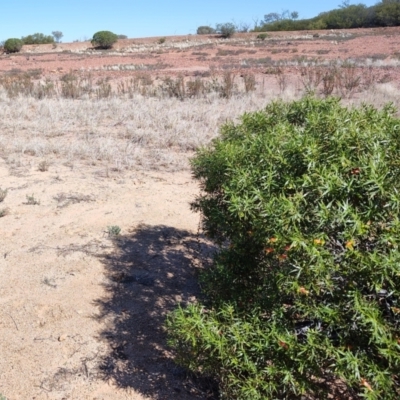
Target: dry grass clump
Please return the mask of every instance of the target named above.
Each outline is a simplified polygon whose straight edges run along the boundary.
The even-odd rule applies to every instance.
[[[78,193],[67,193],[61,192],[54,196],[54,200],[56,200],[58,204],[57,207],[59,208],[63,208],[67,207],[72,204],[75,204],[83,202],[94,202],[95,200],[94,196],[89,195],[85,195]]]

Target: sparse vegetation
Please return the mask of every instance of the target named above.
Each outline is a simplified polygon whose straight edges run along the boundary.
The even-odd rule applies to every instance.
[[[77,204],[83,202],[92,202],[96,200],[91,196],[89,195],[85,195],[78,193],[59,193],[53,198],[57,201],[58,204],[57,208],[64,208],[72,204]]]
[[[158,44],[164,44],[166,41],[166,37],[162,37],[158,39]]]
[[[101,49],[110,49],[117,42],[118,38],[118,36],[112,32],[108,31],[99,31],[94,34],[92,39],[91,42],[94,47]]]
[[[40,201],[34,197],[33,193],[32,195],[26,195],[26,203],[24,204],[29,205],[40,205]]]

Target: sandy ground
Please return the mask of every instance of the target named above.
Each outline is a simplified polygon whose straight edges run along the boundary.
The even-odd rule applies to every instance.
[[[190,211],[189,203],[198,189],[188,173],[163,174],[157,173],[134,173],[123,176],[112,174],[103,178],[87,167],[83,170],[76,166],[72,169],[66,166],[50,167],[45,173],[33,168],[23,174],[10,175],[8,166],[0,162],[0,185],[9,189],[2,206],[10,209],[10,214],[0,219],[0,355],[0,392],[10,400],[45,399],[182,399],[205,398],[205,394],[196,389],[173,363],[166,347],[163,326],[166,312],[178,304],[195,300],[198,290],[195,277],[197,256],[207,248],[200,243],[196,234],[199,218]],[[114,225],[121,227],[121,234],[114,240],[107,232],[107,227]],[[28,204],[28,196],[33,196],[40,204]]]

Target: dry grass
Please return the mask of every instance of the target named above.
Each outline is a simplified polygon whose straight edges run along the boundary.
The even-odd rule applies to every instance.
[[[255,77],[250,74],[239,76],[229,72],[209,78],[166,78],[156,83],[148,76],[138,76],[129,83],[99,81],[94,84],[87,78],[76,79],[72,76],[65,76],[60,82],[52,83],[54,91],[50,97],[45,96],[38,101],[35,92],[10,93],[7,87],[0,88],[0,153],[5,154],[11,169],[17,170],[23,168],[27,156],[35,156],[46,160],[46,165],[39,164],[39,170],[45,171],[50,163],[55,170],[58,162],[67,163],[72,168],[77,161],[93,165],[106,166],[107,171],[120,171],[139,168],[175,171],[188,168],[188,160],[195,150],[207,144],[218,135],[219,126],[229,120],[235,120],[244,113],[262,108],[270,101],[279,97],[288,100],[301,97],[305,92],[313,91],[318,95],[341,95],[349,105],[367,101],[379,107],[391,100],[399,106],[398,89],[391,83],[378,84],[377,73],[371,67],[357,68],[348,65],[332,66],[308,65],[287,73],[284,66],[278,66],[279,74]],[[84,93],[63,95],[62,85],[78,85]],[[24,87],[32,88],[24,76]],[[95,95],[88,96],[89,88]]]
[[[159,98],[134,95],[132,99],[115,98],[78,100],[61,98],[52,98],[39,101],[31,97],[21,96],[9,99],[4,91],[0,96],[1,105],[0,112],[0,151],[7,155],[7,161],[17,167],[25,155],[36,156],[50,161],[55,169],[57,161],[69,162],[72,166],[74,161],[81,160],[93,165],[105,163],[111,168],[119,170],[136,167],[155,169],[178,170],[187,168],[188,154],[206,144],[218,134],[218,127],[227,120],[235,119],[244,112],[258,109],[264,106],[269,99],[255,95],[223,99],[214,93],[206,97],[181,100],[173,97]]]

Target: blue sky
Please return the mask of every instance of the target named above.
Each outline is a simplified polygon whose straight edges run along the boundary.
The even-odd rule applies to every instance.
[[[298,11],[300,18],[312,17],[321,12],[336,8],[341,4],[342,0],[305,0],[262,1],[257,0],[117,0],[3,0],[0,9],[1,14],[0,31],[0,41],[13,37],[17,38],[38,32],[48,34],[55,30],[62,31],[64,35],[62,42],[89,39],[99,30],[110,30],[117,34],[124,34],[131,38],[139,37],[195,34],[198,26],[203,25],[209,25],[214,27],[216,23],[233,22],[238,23],[243,22],[253,24],[256,19],[262,19],[265,14],[272,12],[282,12],[283,10]],[[368,6],[375,4],[378,0],[360,1]],[[355,4],[360,2],[351,0],[350,4]]]

